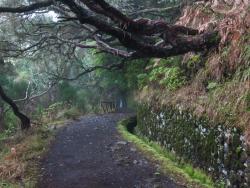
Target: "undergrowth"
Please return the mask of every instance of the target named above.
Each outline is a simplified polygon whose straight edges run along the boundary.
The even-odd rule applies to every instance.
[[[179,57],[177,56],[175,57],[158,60],[151,60],[151,64],[153,63],[155,64],[150,66],[151,68],[146,72],[148,73],[142,73],[137,76],[138,86],[140,88],[142,88],[147,85],[158,85],[162,88],[165,88],[169,90],[175,90],[180,87],[184,85],[186,82],[186,77],[183,72],[179,66],[180,62],[181,62]]]
[[[33,127],[27,131],[17,133],[13,136],[4,140],[1,140],[0,159],[0,187],[3,188],[28,187],[29,188],[35,187],[38,175],[39,169],[39,161],[43,155],[47,150],[49,144],[53,137],[53,133],[48,127],[44,126],[42,127]]]
[[[39,173],[39,162],[42,156],[46,153],[48,146],[53,139],[54,135],[54,130],[63,125],[64,125],[67,120],[72,119],[77,119],[81,114],[77,108],[75,107],[66,106],[62,103],[55,103],[48,108],[44,110],[40,110],[39,119],[33,119],[35,123],[28,131],[17,130],[16,122],[12,119],[11,123],[12,122],[4,132],[0,133],[0,188],[15,188],[24,187],[31,188],[36,187],[37,180]]]
[[[67,120],[66,118],[72,118],[71,112],[69,112],[69,115],[57,120],[51,120],[49,116],[44,116],[41,121],[43,121],[38,125],[34,125],[27,131],[18,131],[14,133],[10,134],[4,132],[0,134],[0,188],[15,188],[24,187],[31,188],[36,187],[37,179],[40,170],[39,166],[39,162],[42,157],[47,151],[49,144],[53,140],[54,136],[54,130],[65,124]],[[77,112],[74,112],[74,117],[76,117],[75,114]],[[66,109],[65,113],[68,111]]]

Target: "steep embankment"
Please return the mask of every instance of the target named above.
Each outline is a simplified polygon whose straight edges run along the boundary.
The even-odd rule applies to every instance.
[[[191,110],[198,116],[206,115],[210,120],[221,121],[230,126],[234,125],[247,130],[250,123],[250,117],[249,113],[250,107],[249,94],[250,86],[250,18],[249,1],[219,1],[217,0],[212,3],[210,1],[206,2],[199,2],[192,6],[186,8],[182,16],[177,23],[183,25],[195,28],[201,31],[214,30],[218,30],[221,36],[221,42],[219,48],[208,51],[198,54],[189,53],[173,62],[184,68],[184,75],[185,79],[176,90],[171,91],[166,87],[162,86],[163,90],[155,91],[157,83],[148,83],[146,88],[140,92],[140,100],[146,100],[151,101],[151,98],[158,98],[160,103],[177,106],[183,109]],[[166,67],[170,65],[164,62],[160,63],[158,59],[153,66],[148,68]]]
[[[185,8],[183,15],[176,24],[184,25],[195,28],[201,31],[218,30],[221,37],[221,41],[218,48],[210,49],[198,54],[190,53],[180,57],[176,57],[165,60],[157,59],[150,65],[145,70],[149,76],[149,80],[141,74],[138,79],[141,86],[138,99],[140,103],[138,114],[138,132],[143,135],[162,144],[163,146],[182,157],[185,160],[192,162],[212,175],[218,181],[223,180],[226,186],[249,186],[250,180],[248,170],[249,166],[250,126],[250,12],[249,8],[250,2],[247,0],[239,0],[235,1],[227,0],[216,0],[212,1],[200,1],[191,6]]]

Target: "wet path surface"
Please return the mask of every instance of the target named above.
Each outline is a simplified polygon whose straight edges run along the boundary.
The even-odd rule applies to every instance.
[[[74,122],[58,131],[55,141],[52,145],[48,154],[42,162],[42,174],[38,188],[162,188],[171,188],[180,187],[167,177],[159,175],[157,172],[157,165],[150,162],[139,152],[134,148],[132,144],[122,140],[116,130],[116,126],[117,122],[127,116],[126,114],[109,114],[105,115],[92,115],[83,117],[78,121]]]

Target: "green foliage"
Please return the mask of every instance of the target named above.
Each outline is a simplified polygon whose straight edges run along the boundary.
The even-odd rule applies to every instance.
[[[20,186],[16,184],[13,184],[9,182],[0,181],[0,187],[3,188],[19,188]]]
[[[119,71],[114,71],[114,72],[103,70],[101,70],[99,75],[100,81],[100,86],[108,90],[114,87],[116,87],[120,89],[121,90],[125,91],[127,88],[127,83],[123,72]]]
[[[74,104],[79,110],[84,111],[86,110],[86,106],[88,102],[86,101],[87,95],[85,91],[83,90],[79,90],[76,95],[77,97],[75,100]]]
[[[141,73],[143,74],[139,74],[137,77],[138,87],[141,89],[147,84],[148,80],[148,75],[145,73]]]
[[[150,78],[148,78],[150,82],[157,81],[158,81],[162,78],[163,78],[165,71],[166,71],[170,68],[166,67],[161,67],[163,66],[155,68],[150,72],[149,77]]]
[[[191,55],[188,59],[189,60],[184,61],[181,65],[182,66],[180,66],[188,80],[190,80],[195,77],[198,71],[205,65],[204,60],[203,60],[201,55],[199,54],[193,54],[195,55]]]
[[[130,90],[138,89],[138,86],[144,85],[141,83],[143,75],[146,74],[144,70],[145,66],[150,62],[148,60],[144,60],[144,59],[142,60],[135,60],[128,64],[127,68],[126,69],[125,77],[127,82],[127,88]]]
[[[41,121],[45,108],[41,105],[38,105],[35,109],[33,114],[32,114],[34,119],[40,121]]]
[[[187,67],[190,68],[195,68],[200,62],[201,64],[201,56],[199,55],[194,55],[190,57],[187,63]]]
[[[180,67],[181,65],[182,57],[180,56],[173,56],[175,57],[170,57],[166,59],[160,59],[159,66],[170,66],[174,67],[172,66]]]
[[[149,63],[152,68],[148,72],[148,73],[143,72],[143,73],[137,75],[137,77],[138,85],[140,89],[147,85],[148,84],[158,84],[170,90],[174,90],[180,87],[186,83],[186,78],[184,75],[184,73],[180,67],[181,59],[181,57],[177,56],[165,59],[156,60],[152,59]]]
[[[10,170],[10,173],[8,176],[0,177],[0,188],[20,188],[20,182],[16,178],[15,169],[17,164],[23,165],[24,171],[25,173],[21,172],[20,174],[23,178],[23,183],[26,185],[24,186],[29,188],[36,187],[37,179],[40,173],[39,162],[40,164],[40,159],[46,152],[49,147],[48,146],[53,138],[53,132],[46,126],[39,127],[33,127],[29,130],[27,132],[23,132],[19,134],[14,136],[11,139],[4,143],[0,142],[1,147],[0,148],[0,161],[1,165],[5,165],[6,161],[3,159],[10,154],[10,148],[17,148],[17,157],[9,162],[13,165],[7,165],[6,170]],[[19,171],[19,169],[16,170]]]
[[[5,127],[4,131],[0,133],[0,142],[3,138],[4,139],[9,136],[15,133],[19,126],[19,121],[18,119],[11,110],[8,110],[5,114],[4,118],[4,122],[3,122],[5,126],[4,129]]]
[[[67,119],[77,119],[81,114],[77,108],[75,107],[71,107],[71,108],[66,110],[64,113],[64,117]]]
[[[166,68],[165,70],[165,74],[163,78],[163,79],[160,80],[160,84],[164,85],[165,86],[170,90],[174,90],[180,87],[185,84],[185,77],[184,77],[182,72],[180,68],[178,67],[173,67],[171,68]]]
[[[219,85],[217,82],[209,82],[207,88],[208,90],[212,90],[216,89]]]
[[[245,69],[242,74],[241,79],[243,81],[245,81],[250,80],[250,67],[246,69]]]
[[[61,83],[60,81],[58,88],[59,86],[60,100],[63,101],[70,103],[73,103],[73,100],[75,100],[77,96],[76,88],[69,84],[71,83],[63,81]]]
[[[23,98],[25,96],[27,85],[28,87],[28,83],[27,79],[24,78],[24,75],[18,75],[18,74],[13,76],[8,74],[8,72],[6,72],[0,75],[0,83],[3,87],[6,92],[6,94],[12,98],[17,99]]]
[[[59,102],[55,103],[51,105],[47,108],[47,111],[51,112],[60,110],[60,108],[62,108],[64,104],[62,103],[64,102]]]
[[[246,110],[250,112],[250,92],[248,93],[247,94],[245,100],[246,100],[247,108]]]
[[[180,68],[178,67],[159,67],[152,70],[149,75],[149,82],[158,81],[160,85],[164,86],[170,90],[174,90],[185,84],[185,78]]]
[[[112,71],[103,69],[99,69],[92,73],[92,81],[96,83],[97,82],[98,82],[98,86],[102,88],[107,91],[115,87],[119,89],[124,91],[127,90],[127,82],[125,76],[125,71],[123,70],[114,70]],[[121,60],[120,58],[107,54],[96,54],[95,51],[92,51],[91,57],[89,62],[90,66],[94,66],[101,65],[107,66],[108,65],[117,63],[118,64]]]
[[[14,133],[17,128],[19,124],[19,120],[18,119],[10,109],[6,114],[4,119],[6,127],[6,132],[7,134],[11,134]]]
[[[56,119],[57,116],[60,111],[64,109],[64,105],[63,102],[57,102],[51,105],[46,109],[43,111],[42,118],[44,122],[49,122]]]
[[[28,85],[28,82],[25,80],[20,80],[13,82],[9,87],[8,92],[10,97],[11,96],[13,98],[18,98],[16,99],[23,98],[25,95],[26,89]]]
[[[52,121],[58,121],[68,119],[76,119],[81,115],[83,111],[78,107],[80,106],[76,106],[61,102],[57,102],[49,106],[47,109],[43,110],[43,122],[48,123]]]

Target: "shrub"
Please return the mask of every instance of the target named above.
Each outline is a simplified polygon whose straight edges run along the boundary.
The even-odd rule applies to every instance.
[[[65,81],[61,81],[63,82],[60,82],[58,86],[60,95],[60,100],[63,101],[70,103],[72,103],[77,97],[77,92],[76,88],[71,85],[67,82]]]
[[[45,122],[50,121],[56,118],[56,117],[60,111],[64,108],[64,104],[62,102],[58,102],[56,103],[55,103],[51,105],[45,110],[44,109],[42,117]]]
[[[174,66],[178,67],[181,66],[182,58],[182,56],[177,56],[173,57],[170,57],[166,59],[161,59],[160,61],[160,65],[167,66]]]
[[[147,84],[148,80],[147,77],[148,79],[148,75],[145,73],[141,74],[140,73],[137,77],[138,81],[138,87],[141,88],[142,88]]]
[[[187,63],[188,68],[194,68],[201,63],[202,60],[200,55],[194,55],[190,57]]]
[[[219,85],[217,82],[209,82],[207,88],[208,90],[212,90],[216,89]]]
[[[155,68],[150,72],[149,76],[149,80],[150,82],[155,81],[159,81],[163,76],[167,68],[165,67],[161,67],[163,66]]]
[[[71,108],[65,111],[64,113],[64,117],[67,119],[75,119],[73,120],[77,119],[80,115],[80,114],[79,110],[75,107],[71,107]]]
[[[166,67],[165,69],[164,67],[164,76],[160,81],[159,83],[164,86],[170,90],[174,90],[180,87],[185,84],[186,80],[185,76],[183,76],[183,74],[180,68],[178,67],[169,67],[171,68]]]
[[[12,110],[8,110],[10,111],[7,111],[4,118],[5,130],[3,134],[7,136],[8,136],[14,133],[17,129],[19,125],[19,121],[17,117],[14,114]]]

